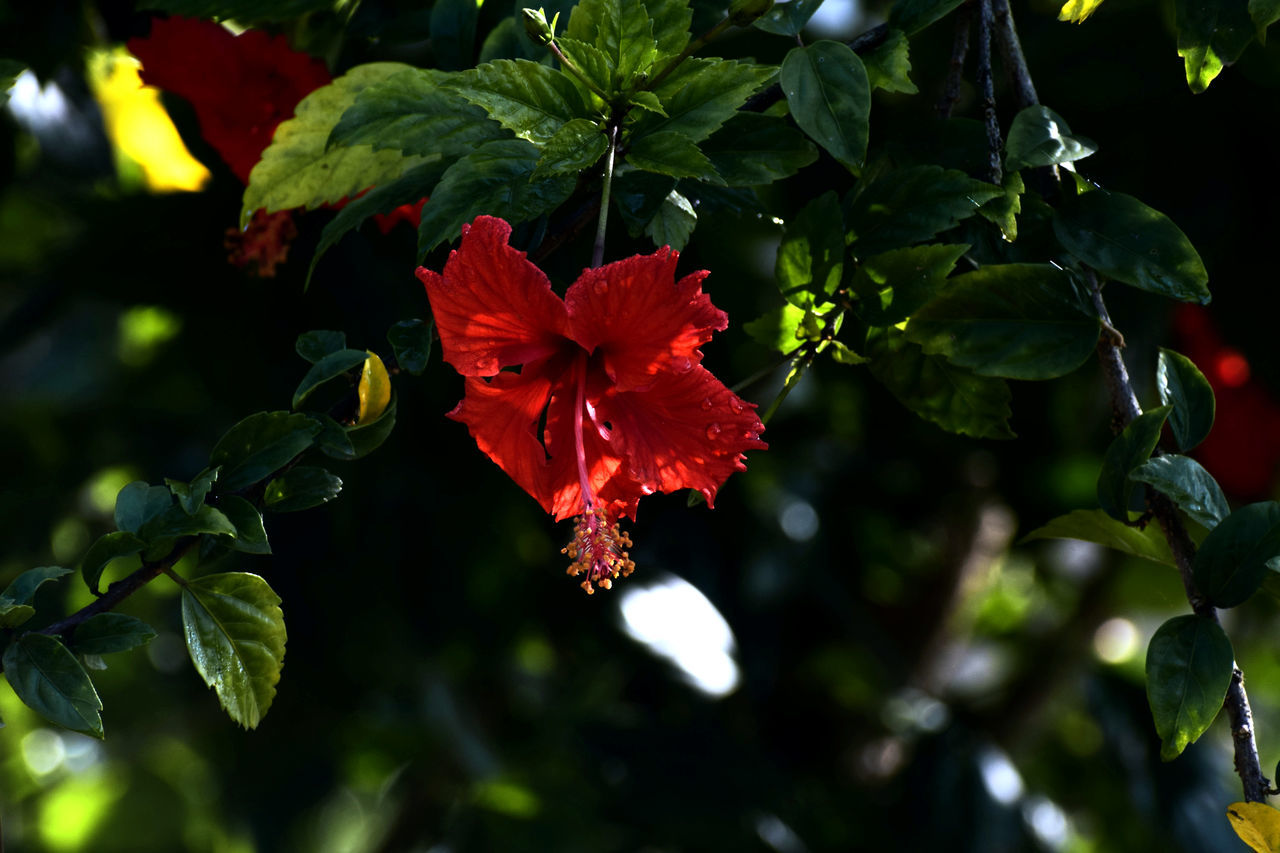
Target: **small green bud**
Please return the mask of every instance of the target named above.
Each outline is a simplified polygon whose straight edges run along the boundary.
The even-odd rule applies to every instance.
[[[770,11],[774,4],[774,0],[731,0],[728,13],[730,21],[733,25],[740,27],[746,27]]]
[[[543,7],[538,9],[523,8],[523,22],[526,33],[532,41],[541,46],[548,46],[554,41],[554,29],[555,23],[558,18],[558,12],[552,22],[548,24]]]

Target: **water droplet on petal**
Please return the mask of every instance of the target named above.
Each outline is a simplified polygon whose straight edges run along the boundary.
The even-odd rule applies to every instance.
[[[688,357],[682,356],[677,356],[672,358],[672,366],[675,371],[679,373],[687,372],[692,369],[693,365],[692,361]]]
[[[701,406],[703,410],[710,410],[714,404],[713,400],[709,397],[703,399]]]
[[[706,435],[708,439],[716,439],[722,431],[722,427],[717,423],[713,422],[706,427]]]
[[[641,483],[640,490],[643,495],[649,495],[654,493],[657,489],[657,484],[652,481]]]
[[[744,405],[740,399],[734,395],[729,398],[729,405],[732,411],[736,414],[741,413],[744,409]]]

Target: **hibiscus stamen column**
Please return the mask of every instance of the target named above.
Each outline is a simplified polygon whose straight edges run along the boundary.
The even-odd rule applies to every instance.
[[[591,487],[586,458],[584,435],[584,415],[586,407],[587,354],[581,352],[575,362],[576,397],[573,422],[576,460],[583,511],[575,520],[574,537],[562,551],[570,557],[571,563],[567,571],[572,576],[587,574],[581,585],[588,594],[594,594],[594,584],[609,590],[613,580],[630,575],[636,568],[626,549],[633,544],[628,534],[620,529],[618,522],[610,522],[607,510],[600,504]]]

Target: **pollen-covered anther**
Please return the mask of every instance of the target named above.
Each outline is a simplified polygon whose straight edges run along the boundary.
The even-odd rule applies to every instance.
[[[575,519],[574,537],[562,551],[572,561],[566,572],[572,576],[586,575],[581,585],[588,594],[593,594],[596,586],[605,589],[611,589],[613,580],[630,575],[636,567],[627,550],[634,546],[630,537],[616,522],[610,523],[606,511],[600,507],[590,507]]]

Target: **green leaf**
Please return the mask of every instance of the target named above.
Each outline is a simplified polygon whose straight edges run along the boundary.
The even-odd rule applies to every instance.
[[[390,434],[395,424],[396,416],[396,400],[394,395],[389,405],[376,419],[347,428],[346,433],[353,449],[353,458],[360,458],[371,452],[381,445]]]
[[[1140,528],[1115,520],[1101,510],[1077,509],[1065,515],[1057,517],[1023,537],[1023,542],[1040,539],[1075,539],[1098,544],[1137,557],[1170,566],[1175,565],[1174,558],[1166,540],[1157,525],[1150,525]]]
[[[51,722],[68,729],[101,738],[104,734],[100,714],[102,705],[90,678],[73,654],[58,640],[45,634],[28,633],[11,642],[3,656],[5,674],[13,690],[24,703]]]
[[[925,165],[893,170],[876,177],[847,200],[846,224],[856,252],[863,257],[927,240],[978,212],[980,206],[1003,193],[1001,188],[971,178],[963,172]]]
[[[204,503],[194,515],[188,515],[180,506],[174,506],[149,521],[139,532],[139,537],[148,543],[148,547],[155,547],[165,541],[181,537],[205,534],[222,535],[235,535],[236,528],[221,511],[210,505]]]
[[[1020,169],[1050,166],[1082,159],[1096,152],[1098,146],[1086,138],[1073,136],[1065,121],[1053,111],[1042,105],[1033,105],[1022,110],[1016,115],[1011,125],[1006,142],[1005,168],[1011,171]]]
[[[185,512],[189,515],[194,515],[204,503],[205,498],[217,478],[219,472],[217,468],[210,469],[206,468],[189,484],[167,478],[165,481],[171,492]]]
[[[627,104],[637,107],[663,117],[668,117],[666,111],[657,95],[651,91],[643,90],[628,95]]]
[[[399,150],[405,155],[419,155],[449,162],[490,140],[509,137],[509,133],[489,118],[487,112],[443,84],[456,77],[437,70],[401,66],[399,70],[369,84],[358,93],[333,127],[326,144],[328,148],[368,144],[375,153],[387,149]]]
[[[156,631],[148,624],[134,617],[117,613],[100,613],[90,617],[76,628],[70,642],[70,648],[76,655],[99,655],[126,651],[145,644],[156,636]]]
[[[1156,373],[1157,387],[1162,404],[1168,404],[1173,406],[1169,421],[1174,438],[1180,450],[1187,451],[1199,444],[1209,434],[1215,418],[1216,405],[1213,391],[1208,381],[1191,360],[1172,350],[1160,348]]]
[[[430,40],[437,67],[449,71],[471,67],[473,58],[478,12],[478,6],[475,0],[436,0],[431,10],[430,23]]]
[[[885,40],[871,51],[861,56],[871,89],[882,89],[889,92],[899,92],[913,95],[919,91],[910,78],[911,67],[908,44],[905,33],[900,30],[891,30]]]
[[[678,192],[672,190],[645,227],[645,232],[653,241],[656,246],[668,246],[677,251],[683,250],[696,225],[697,215],[690,201]]]
[[[1018,231],[1017,216],[1021,211],[1021,197],[1026,188],[1020,173],[1015,171],[1005,173],[1002,184],[1003,194],[983,204],[977,211],[980,215],[1000,228],[1003,237],[1008,243],[1016,240]]]
[[[804,341],[803,335],[799,334],[800,325],[806,315],[807,311],[787,302],[780,307],[744,325],[746,332],[755,340],[766,347],[784,354],[788,354],[799,348]]]
[[[1148,460],[1156,446],[1163,425],[1172,407],[1163,406],[1146,412],[1134,419],[1111,443],[1105,453],[1097,484],[1097,495],[1100,506],[1111,517],[1124,523],[1129,520],[1128,511],[1139,503],[1142,485],[1133,483],[1129,478],[1131,472]]]
[[[868,358],[859,354],[852,350],[845,344],[837,340],[832,340],[826,348],[826,350],[837,363],[848,365],[857,365],[869,362]]]
[[[399,63],[373,63],[356,66],[343,76],[306,96],[297,106],[294,118],[281,123],[276,129],[273,140],[251,172],[241,211],[241,224],[246,224],[256,210],[263,208],[270,212],[299,207],[314,208],[323,204],[334,203],[374,186],[394,180],[407,170],[422,163],[424,158],[405,156],[394,148],[375,151],[368,144],[327,149],[329,134],[361,90],[407,68]]]
[[[769,33],[793,38],[799,35],[812,16],[822,4],[823,0],[792,0],[786,3],[775,3],[771,10],[751,24],[756,28]]]
[[[865,159],[869,132],[870,84],[861,60],[846,44],[822,39],[806,47],[794,47],[785,58],[780,71],[779,80],[793,118],[798,125],[836,159],[857,174]]]
[[[37,589],[46,582],[63,576],[70,573],[70,569],[54,566],[46,566],[25,571],[12,581],[0,596],[0,628],[13,628],[25,622],[35,614],[34,600]]]
[[[709,159],[701,152],[696,144],[686,136],[673,132],[663,132],[644,136],[636,140],[628,151],[626,157],[628,163],[635,168],[679,178],[684,177],[707,180],[713,183],[719,183],[720,179]]]
[[[533,218],[556,207],[571,194],[576,183],[574,176],[562,175],[530,180],[540,154],[535,146],[523,140],[512,139],[490,142],[453,164],[445,173],[421,217],[419,237],[419,259],[442,241],[454,239],[460,232],[462,225],[481,214],[499,216],[514,224]]]
[[[1266,29],[1280,18],[1280,0],[1248,0],[1248,12],[1256,28],[1258,40],[1265,45]]]
[[[866,353],[870,359],[869,370],[902,404],[921,417],[949,431],[979,438],[1013,438],[1014,434],[1008,425],[1011,395],[1006,380],[980,376],[923,352],[919,346],[908,341],[897,329],[890,328],[869,338]]]
[[[295,352],[305,360],[314,364],[330,354],[346,348],[346,337],[343,331],[316,330],[303,333],[297,339],[295,345]]]
[[[235,535],[222,537],[220,541],[234,550],[246,553],[261,555],[271,554],[271,550],[261,514],[250,502],[236,495],[227,495],[220,500],[219,508],[235,528]]]
[[[97,540],[89,549],[82,560],[81,569],[83,577],[90,590],[97,596],[99,581],[107,565],[115,559],[140,553],[147,547],[147,543],[131,532],[120,530],[106,534]]]
[[[677,185],[676,179],[664,175],[632,169],[628,166],[615,175],[612,199],[631,236],[638,237]]]
[[[800,308],[810,308],[817,301],[825,301],[839,286],[843,276],[845,244],[843,218],[836,192],[828,191],[805,206],[788,225],[777,251],[774,273],[780,290],[787,301]]]
[[[231,428],[219,441],[211,453],[211,463],[224,466],[218,486],[221,493],[235,492],[264,479],[310,447],[316,434],[321,431],[321,424],[307,415],[279,411],[257,413],[246,418]]]
[[[522,139],[544,144],[550,140],[563,125],[575,118],[593,118],[572,78],[560,71],[528,60],[508,60],[502,59],[450,76],[443,81],[447,87],[475,105],[483,108],[491,118]]]
[[[1148,647],[1146,661],[1147,692],[1156,730],[1162,742],[1161,756],[1166,762],[1176,758],[1209,727],[1222,705],[1233,674],[1234,655],[1230,641],[1220,626],[1210,619],[1194,615],[1184,615],[1168,620],[1157,630]]]
[[[932,355],[942,355],[955,364],[972,369],[980,375],[1027,380],[1053,379],[1075,370],[1094,353],[1100,330],[1098,318],[1078,293],[1070,276],[1059,268],[1046,264],[990,265],[952,279],[939,295],[910,317],[906,337]]]
[[[574,174],[596,163],[608,149],[608,141],[602,129],[594,122],[587,119],[573,119],[560,128],[543,147],[537,166],[533,174],[534,179],[550,175]]]
[[[0,58],[0,107],[4,106],[8,99],[8,91],[26,67],[24,63],[15,60]]]
[[[1054,232],[1063,246],[1081,260],[1110,278],[1172,299],[1209,303],[1208,275],[1198,254],[1181,230],[1170,219],[1130,196],[1098,189],[1065,201],[1054,213]]]
[[[0,594],[0,628],[13,628],[19,626],[29,620],[37,612],[32,605],[20,605]]]
[[[341,493],[342,480],[323,468],[311,466],[298,466],[269,482],[264,495],[264,503],[267,509],[277,512],[288,512],[304,510],[328,502]]]
[[[143,481],[134,481],[122,488],[117,497],[114,514],[114,520],[117,528],[121,531],[136,533],[148,522],[172,506],[174,499],[172,493],[168,488],[160,486],[151,486]]]
[[[1066,0],[1059,12],[1058,19],[1065,22],[1082,23],[1099,7],[1104,0]]]
[[[1204,92],[1223,67],[1236,61],[1256,35],[1257,28],[1246,0],[1216,0],[1212,3],[1201,0],[1175,0],[1176,25],[1178,33],[1178,54],[1184,58],[1187,82],[1193,94]]]
[[[333,0],[148,0],[138,8],[165,12],[169,14],[195,18],[234,19],[245,24],[256,21],[286,21],[312,13],[330,10],[333,6]]]
[[[898,324],[928,302],[943,288],[956,263],[971,247],[967,244],[930,244],[921,246],[892,250],[865,258],[858,265],[850,281],[850,288],[859,298],[854,310],[863,321],[872,326],[886,326]]]
[[[699,146],[725,184],[729,186],[752,186],[771,183],[794,174],[817,159],[817,148],[783,118],[739,111]]]
[[[904,31],[910,37],[951,12],[965,0],[897,0],[889,12],[888,26]]]
[[[425,322],[417,318],[397,322],[388,330],[387,339],[392,348],[399,368],[413,375],[420,375],[427,366],[433,338],[433,324],[429,321]]]
[[[287,637],[279,598],[261,577],[245,573],[212,574],[190,582],[182,590],[182,614],[187,644],[193,663],[206,684],[215,690],[222,706],[231,718],[247,728],[255,728],[272,704],[282,667]]]
[[[691,58],[686,60],[654,90],[666,112],[666,117],[652,113],[641,115],[633,129],[633,140],[645,135],[661,133],[677,133],[689,138],[693,142],[700,142],[722,127],[744,101],[773,76],[776,69],[772,66],[722,59]]]
[[[656,58],[657,46],[645,4],[628,0],[582,0],[572,11],[564,36],[592,45],[602,53],[608,66],[613,69],[612,80],[604,87],[606,91],[615,91],[626,87],[636,74],[647,70]]]
[[[652,27],[652,35],[656,43],[659,56],[666,57],[673,57],[681,53],[689,43],[692,12],[689,6],[689,0],[642,0]]]
[[[1231,512],[1226,498],[1216,480],[1196,460],[1180,455],[1170,454],[1148,459],[1129,474],[1131,480],[1148,484],[1172,500],[1197,523],[1210,531]]]
[[[1280,503],[1267,501],[1247,505],[1231,513],[1213,528],[1197,550],[1192,565],[1196,586],[1214,607],[1227,608],[1241,604],[1257,590],[1268,570],[1280,568]]]
[[[327,456],[344,461],[348,461],[356,458],[356,452],[347,433],[347,427],[339,423],[327,414],[315,412],[309,414],[321,427],[314,440],[314,446]]]
[[[346,373],[352,369],[363,364],[367,356],[364,350],[343,349],[328,354],[314,364],[297,387],[293,396],[292,407],[296,410],[314,390],[321,385]]]

